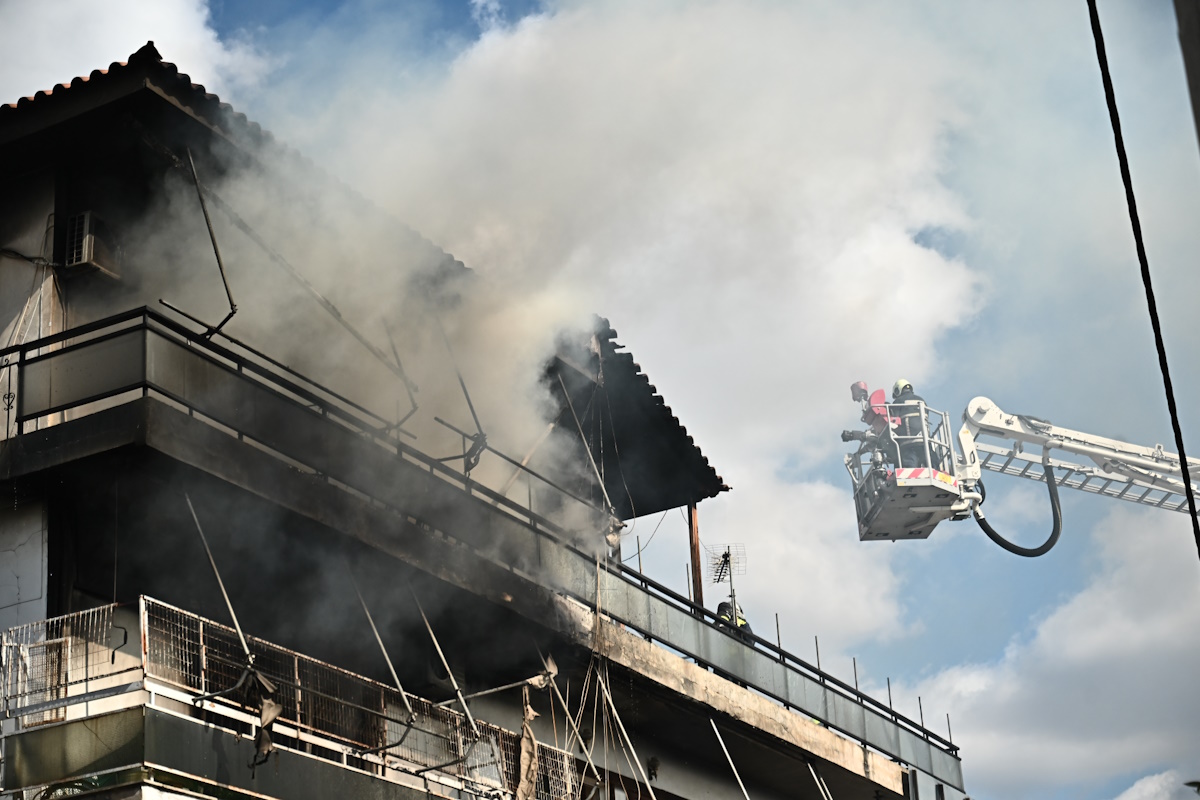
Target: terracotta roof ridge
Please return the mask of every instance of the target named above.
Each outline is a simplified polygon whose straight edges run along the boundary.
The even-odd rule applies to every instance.
[[[180,101],[189,106],[216,130],[235,139],[246,137],[253,145],[268,144],[283,156],[295,159],[306,166],[316,170],[366,204],[375,207],[373,203],[341,180],[329,174],[297,149],[278,139],[270,132],[199,83],[195,82],[174,63],[165,61],[152,39],[122,62],[111,62],[107,69],[98,69],[9,103],[0,100],[0,120],[7,120],[9,114],[24,111],[28,105],[58,94],[49,104],[54,105],[64,96],[70,97],[70,89],[79,89],[100,78],[117,79],[122,73],[131,78],[143,77],[159,90],[180,95]],[[452,255],[408,225],[403,226],[412,233],[453,260]]]

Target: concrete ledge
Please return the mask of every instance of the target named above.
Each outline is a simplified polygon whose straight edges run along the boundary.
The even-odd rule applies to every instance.
[[[903,776],[905,771],[900,765],[825,727],[820,724],[682,658],[603,618],[597,626],[592,611],[562,599],[562,616],[573,620],[577,642],[589,647],[594,640],[596,649],[612,661],[655,682],[661,686],[802,750],[855,775],[872,781],[882,788],[903,796]]]
[[[126,710],[25,731],[5,737],[4,788],[10,790],[64,781],[107,772],[103,781],[128,785],[153,781],[203,795],[218,797],[350,797],[368,800],[420,800],[430,797],[419,778],[396,773],[397,780],[388,780],[318,758],[279,747],[264,765],[252,770],[247,766],[254,749],[253,741],[212,725],[150,707],[140,706]]]

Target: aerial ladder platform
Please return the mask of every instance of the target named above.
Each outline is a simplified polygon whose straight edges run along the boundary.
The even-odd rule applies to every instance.
[[[1057,426],[1033,416],[1006,413],[987,397],[974,397],[963,413],[961,428],[952,436],[949,415],[923,403],[888,403],[883,390],[869,391],[864,382],[851,386],[852,398],[861,404],[865,430],[842,432],[843,442],[860,442],[857,450],[844,458],[852,482],[860,540],[926,539],[940,522],[975,518],[988,536],[1010,552],[1026,556],[1042,555],[1053,546],[1062,530],[1058,490],[1063,487],[1177,512],[1189,513],[1180,457],[1158,445],[1151,447],[1133,444]],[[981,510],[987,494],[981,477],[984,470],[1042,482],[1048,486],[1053,517],[1051,536],[1040,547],[1026,548],[1010,543],[994,531]],[[1187,459],[1189,470],[1200,475],[1200,459]]]

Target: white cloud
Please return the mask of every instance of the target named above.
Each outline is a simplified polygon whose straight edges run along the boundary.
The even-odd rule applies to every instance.
[[[915,687],[897,686],[897,696],[923,695],[927,714],[951,713],[974,793],[984,796],[1020,796],[1031,787],[1093,786],[1158,765],[1200,774],[1200,759],[1194,745],[1200,738],[1200,695],[1194,689],[1195,664],[1200,660],[1200,584],[1195,545],[1185,518],[1160,511],[1121,507],[1113,510],[1089,537],[1097,553],[1097,569],[1088,586],[1049,612],[1028,638],[1016,637],[998,662],[949,667]]]
[[[787,457],[827,454],[849,406],[845,389],[852,380],[900,370],[918,380],[934,365],[934,337],[974,309],[975,277],[963,266],[913,244],[912,233],[923,226],[961,226],[967,218],[939,181],[941,137],[957,115],[939,89],[945,67],[916,33],[863,24],[862,11],[814,15],[769,4],[705,4],[687,7],[608,5],[569,8],[531,21],[463,56],[419,116],[422,133],[409,127],[390,154],[424,191],[387,198],[479,269],[522,273],[577,286],[588,308],[609,312],[630,347],[736,491],[706,514],[709,538],[744,542],[757,556],[747,606],[786,609],[784,619],[828,637],[832,646],[899,630],[897,597],[886,550],[859,550],[847,497],[819,484],[787,487],[770,476]],[[467,190],[445,198],[428,188],[445,181]],[[885,331],[905,330],[902,348],[889,347]],[[930,303],[945,314],[923,313]]]
[[[340,141],[317,154],[354,184],[475,269],[528,294],[530,308],[556,306],[559,313],[608,313],[625,342],[735,491],[705,508],[705,539],[743,542],[757,555],[745,600],[767,618],[775,608],[796,627],[789,640],[819,632],[832,652],[866,638],[895,636],[907,628],[887,548],[859,548],[848,495],[821,482],[790,484],[775,476],[785,467],[837,456],[837,431],[855,416],[846,387],[857,378],[889,383],[897,372],[919,381],[937,366],[936,339],[979,309],[981,277],[967,265],[914,243],[922,228],[964,229],[971,224],[960,200],[942,184],[947,137],[964,120],[946,89],[953,69],[936,41],[883,3],[815,8],[764,3],[603,3],[567,3],[487,33],[444,70],[395,84],[363,86],[360,75],[329,73],[326,86],[307,83],[280,90],[298,101],[315,91],[330,98],[331,113],[304,125],[327,143],[332,129]]]
[[[470,0],[471,14],[472,18],[482,31],[486,32],[503,25],[505,20],[502,3],[498,0]]]
[[[1147,776],[1139,780],[1114,799],[1117,800],[1187,800],[1196,794],[1195,790],[1184,785],[1184,779],[1177,771],[1170,770],[1165,772]]]
[[[42,3],[0,2],[0,30],[5,31],[6,45],[0,51],[0,102],[7,103],[52,87],[124,60],[151,39],[165,59],[177,64],[190,78],[226,99],[258,84],[269,70],[269,61],[248,41],[221,41],[210,24],[208,4],[202,0],[123,0],[102,4],[78,0],[62,0]]]

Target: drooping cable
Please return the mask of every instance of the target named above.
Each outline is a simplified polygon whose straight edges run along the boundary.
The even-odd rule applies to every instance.
[[[631,516],[635,518],[638,516],[632,496],[625,477],[615,429],[615,425],[609,397],[606,386],[604,388],[604,398],[608,411],[610,423],[610,433],[612,437],[614,450],[616,457],[618,470],[628,500],[630,504]]]
[[[1022,547],[1003,538],[987,521],[979,504],[975,505],[973,512],[975,519],[987,536],[995,543],[1013,554],[1025,557],[1037,557],[1043,555],[1053,548],[1060,536],[1062,524],[1061,509],[1057,484],[1051,464],[1044,464],[1044,471],[1051,502],[1052,514],[1052,530],[1046,541],[1040,546],[1033,548]]]
[[[663,514],[651,535],[645,543],[632,555],[622,560],[622,563],[626,563],[635,557],[640,556],[646,550],[664,521],[670,509],[667,509]]]
[[[553,698],[557,698],[561,706],[570,730],[574,736],[586,761],[597,781],[602,783],[603,779],[591,758],[591,753],[578,728],[578,723],[571,715],[568,703],[559,689],[552,676],[547,682]],[[538,647],[538,654],[548,674],[550,670],[549,664]],[[584,692],[581,698],[580,714],[582,714],[583,706],[587,696],[587,683],[585,677]],[[557,744],[557,730],[554,737]],[[590,665],[588,673],[590,676]],[[553,713],[553,702],[551,708]]]
[[[621,735],[618,741],[622,743],[622,748],[627,761],[632,760],[631,767],[636,767],[636,774],[641,776],[641,780],[647,790],[651,800],[656,800],[656,796],[641,761],[620,717],[604,677],[597,672],[597,678],[598,684],[603,693],[605,699],[610,710],[617,729]],[[607,662],[604,670],[607,672]]]
[[[592,467],[605,501],[606,510],[616,519],[616,512],[607,491],[603,478],[590,449],[587,445],[587,439],[578,416],[575,411],[570,396],[560,375],[555,374],[577,428],[584,443],[584,447],[587,452],[589,462]]]
[[[1096,0],[1088,0],[1089,15],[1113,133],[1143,283],[1170,417],[1181,469],[1198,555],[1200,555],[1200,519],[1197,515],[1197,507],[1189,473],[1188,463],[1158,314],[1128,162],[1097,8]]]

